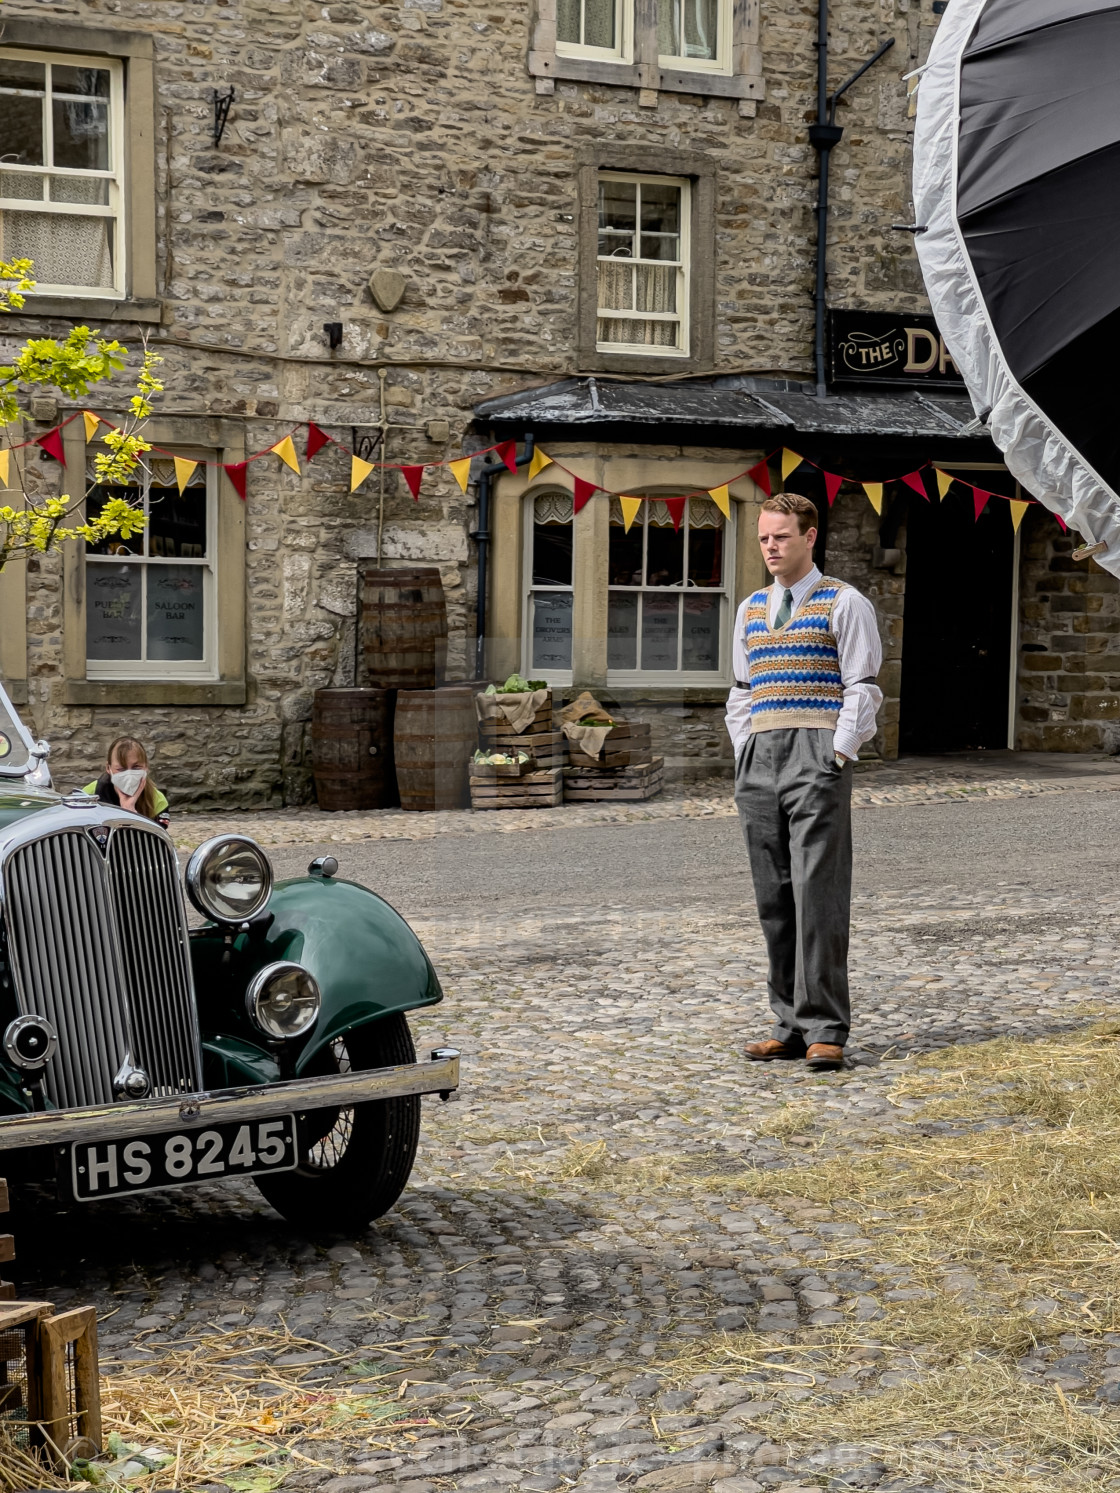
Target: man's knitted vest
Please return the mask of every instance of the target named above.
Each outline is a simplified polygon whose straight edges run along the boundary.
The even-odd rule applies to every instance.
[[[747,601],[744,639],[747,653],[750,694],[750,729],[752,733],[797,727],[834,729],[843,703],[844,693],[837,644],[831,625],[833,606],[845,583],[824,576],[781,630],[771,629],[768,619],[771,588],[756,591]]]

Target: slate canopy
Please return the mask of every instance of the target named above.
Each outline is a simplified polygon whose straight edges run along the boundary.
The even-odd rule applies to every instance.
[[[1016,478],[1089,542],[1106,544],[1099,563],[1120,576],[1120,429],[1113,392],[1120,341],[1120,94],[1115,78],[1120,57],[1120,0],[954,0],[940,27],[920,82],[915,139],[914,192],[918,253],[934,313],[975,405]]]

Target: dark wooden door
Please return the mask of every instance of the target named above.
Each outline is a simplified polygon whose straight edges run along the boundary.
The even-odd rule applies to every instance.
[[[971,490],[957,486],[939,503],[912,496],[907,517],[905,597],[899,744],[904,753],[934,753],[975,749],[1007,749],[1008,729],[1015,543],[1009,503],[994,499],[976,520]],[[958,474],[990,490],[1015,491],[1007,473],[981,472]]]

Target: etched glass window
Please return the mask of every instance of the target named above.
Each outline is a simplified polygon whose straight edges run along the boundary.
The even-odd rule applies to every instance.
[[[142,481],[132,486],[93,486],[87,501],[87,512],[93,516],[109,497],[125,497],[148,514],[146,528],[127,539],[115,537],[87,547],[85,574],[87,670],[90,678],[119,678],[208,673],[211,667],[212,636],[211,615],[214,599],[212,486],[206,465],[198,465],[180,494],[171,458],[152,459]]]
[[[725,577],[726,526],[722,513],[709,498],[689,498],[678,530],[665,500],[645,501],[628,533],[619,499],[610,500],[607,670],[614,673],[717,674],[720,670],[726,606]]]
[[[0,257],[6,260],[30,259],[38,291],[112,295],[124,292],[121,162],[122,73],[119,62],[0,48]]]
[[[688,256],[687,229],[689,183],[681,179],[633,176],[604,172],[599,177],[598,241],[597,256],[598,300],[597,343],[599,350],[687,355]]]

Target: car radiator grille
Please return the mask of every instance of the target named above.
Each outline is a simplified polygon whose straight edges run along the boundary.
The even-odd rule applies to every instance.
[[[105,855],[84,828],[53,834],[15,850],[4,865],[5,917],[20,1010],[47,1016],[59,1035],[59,1049],[46,1068],[46,1091],[60,1108],[113,1102],[113,1081],[126,1062],[147,1072],[155,1096],[200,1090],[201,1070],[187,942],[174,851],[157,833],[114,825]]]

